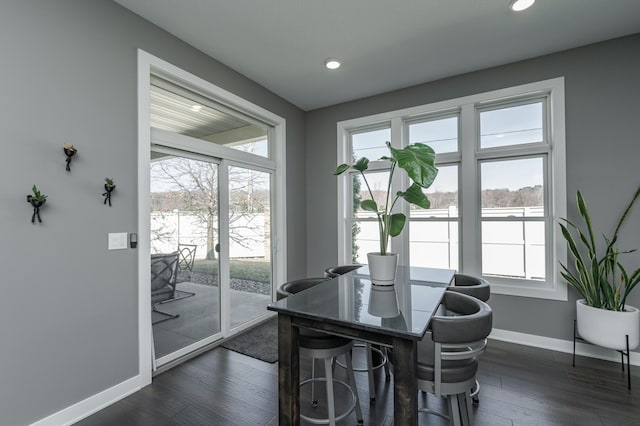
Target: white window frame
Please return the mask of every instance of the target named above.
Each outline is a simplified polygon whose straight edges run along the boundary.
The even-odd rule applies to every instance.
[[[567,286],[560,274],[559,262],[566,263],[566,244],[557,225],[561,217],[566,217],[566,174],[564,77],[551,79],[385,113],[337,122],[338,164],[351,162],[350,132],[375,129],[387,124],[391,126],[391,144],[398,147],[407,146],[407,123],[428,116],[444,115],[454,110],[459,110],[459,152],[438,155],[436,159],[438,164],[459,163],[459,176],[460,272],[479,276],[481,272],[481,235],[479,162],[483,160],[510,155],[517,157],[544,153],[548,154],[547,169],[546,207],[550,218],[545,246],[546,258],[546,281],[495,279],[490,277],[492,293],[567,301]],[[505,147],[480,149],[478,108],[502,102],[506,105],[528,99],[543,96],[547,98],[545,144],[514,145]],[[340,263],[351,263],[351,183],[349,174],[345,173],[337,178],[338,188],[338,254]],[[406,228],[402,235],[391,240],[391,250],[399,254],[399,264],[408,264],[408,234]],[[398,212],[408,213],[407,203],[399,203]],[[377,168],[373,161],[371,169]]]

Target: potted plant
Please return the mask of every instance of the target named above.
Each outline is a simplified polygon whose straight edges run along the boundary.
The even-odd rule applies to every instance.
[[[636,251],[634,250],[620,251],[617,247],[619,232],[640,194],[640,186],[618,220],[613,234],[610,238],[603,234],[604,244],[602,252],[598,248],[586,201],[580,191],[577,192],[577,208],[583,223],[579,226],[564,218],[560,226],[574,264],[573,271],[561,262],[561,275],[567,283],[576,289],[582,298],[576,302],[577,315],[576,316],[578,332],[582,338],[596,345],[618,350],[627,350],[626,336],[630,339],[628,343],[630,350],[638,346],[640,337],[640,310],[626,304],[627,298],[640,281],[640,268],[629,273],[619,260],[620,255]]]
[[[392,147],[389,141],[385,143],[391,154],[379,159],[390,162],[389,175],[387,187],[387,194],[384,204],[379,206],[375,200],[365,172],[368,170],[369,160],[365,157],[358,159],[355,163],[339,165],[333,175],[340,175],[351,169],[358,171],[361,175],[371,198],[360,202],[363,210],[375,213],[378,220],[380,252],[367,254],[372,282],[379,285],[390,285],[394,284],[397,261],[397,254],[387,252],[389,239],[402,233],[407,217],[402,213],[393,213],[394,208],[399,199],[403,199],[410,203],[426,209],[430,208],[430,201],[422,191],[431,185],[439,172],[435,166],[435,151],[427,145],[420,143],[415,143],[400,149]],[[404,191],[397,191],[394,196],[391,192],[391,185],[394,174],[398,167],[405,170],[412,184]]]
[[[33,212],[31,222],[34,223],[37,216],[38,221],[41,223],[42,221],[40,217],[39,211],[41,207],[45,204],[47,197],[46,195],[41,193],[38,189],[35,184],[32,187],[32,194],[27,195],[27,201],[31,204],[33,208]]]

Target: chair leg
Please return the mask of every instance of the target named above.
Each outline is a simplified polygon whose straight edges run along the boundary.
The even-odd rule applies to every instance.
[[[363,424],[363,418],[358,395],[357,387],[355,379],[355,375],[353,369],[352,361],[350,353],[346,353],[345,356],[346,363],[348,376],[356,399],[355,404],[356,417],[358,424]]]
[[[312,407],[315,407],[314,408],[318,406],[318,402],[316,397],[315,396],[316,385],[315,376],[315,358],[312,358],[312,366],[311,371],[312,369],[312,374],[311,387],[312,385],[311,391],[311,395]]]
[[[375,386],[373,366],[372,352],[371,345],[367,342],[365,346],[366,354],[367,372],[368,376],[369,394],[369,399],[371,404],[375,404],[376,397],[375,396]]]
[[[165,317],[161,319],[156,321],[152,321],[152,325],[153,325],[169,320],[177,318],[181,315],[177,314],[172,314],[158,310],[156,304],[152,304],[152,311]]]
[[[335,426],[335,410],[334,389],[332,365],[332,358],[325,358],[324,361],[325,373],[326,381],[327,403],[329,423],[331,426]]]
[[[474,421],[473,404],[470,391],[466,391],[465,393],[466,413],[467,411],[466,417],[468,426],[469,425],[474,425]]]
[[[459,404],[458,395],[451,395],[447,397],[449,402],[450,418],[454,426],[462,426],[461,422]]]

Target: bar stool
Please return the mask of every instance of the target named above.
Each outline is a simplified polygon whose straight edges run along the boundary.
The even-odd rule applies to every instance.
[[[355,343],[353,347],[365,348],[366,354],[366,358],[367,368],[354,368],[354,371],[361,372],[367,372],[368,376],[369,395],[370,403],[375,403],[375,393],[374,370],[384,367],[386,381],[390,380],[390,373],[386,354],[386,350],[374,347],[369,343]],[[330,267],[325,270],[325,277],[334,278],[348,273],[361,267],[362,265],[357,264],[353,265],[341,265]],[[373,354],[374,352],[378,354],[379,362],[374,365],[373,358]],[[338,361],[337,364],[344,368],[345,366]]]
[[[364,424],[358,396],[351,358],[351,351],[353,347],[353,340],[346,338],[303,328],[299,329],[299,339],[300,353],[304,356],[309,356],[312,360],[312,377],[301,382],[300,386],[310,383],[312,387],[311,396],[312,406],[317,407],[317,402],[315,396],[315,385],[318,380],[326,382],[328,418],[315,418],[300,414],[301,418],[311,423],[335,425],[335,422],[344,419],[355,409],[358,424]],[[329,279],[324,277],[322,278],[306,278],[288,282],[280,286],[277,291],[277,299],[279,300],[317,285]],[[336,383],[342,385],[351,393],[353,400],[347,409],[341,414],[335,414],[335,408],[334,387]],[[351,385],[333,377],[333,360],[340,355],[344,355],[346,362],[348,377]],[[324,360],[325,378],[315,378],[315,359]]]
[[[488,301],[490,297],[490,286],[489,282],[479,277],[462,274],[455,274],[454,277],[453,285],[446,290],[464,294],[471,296],[484,302]],[[479,404],[479,397],[480,385],[477,379],[472,390],[471,396],[472,400],[475,404]]]

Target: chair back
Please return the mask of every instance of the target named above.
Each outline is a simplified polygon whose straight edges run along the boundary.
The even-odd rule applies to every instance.
[[[191,271],[194,263],[197,245],[193,244],[179,244],[178,247],[179,258],[178,265],[178,271],[184,271],[186,270]]]
[[[178,251],[170,253],[154,254],[151,255],[151,291],[159,290],[168,285],[173,288],[175,288],[177,275],[178,255]]]
[[[488,301],[490,297],[490,286],[489,282],[479,277],[462,274],[455,274],[453,285],[446,290],[461,293],[474,297],[484,302]]]
[[[448,313],[454,315],[437,315],[431,318],[431,328],[433,341],[437,343],[458,344],[480,341],[486,338],[490,333],[492,329],[492,310],[486,303],[476,298],[461,293],[453,292],[445,292],[442,302]]]
[[[359,268],[363,265],[355,264],[353,265],[342,265],[330,267],[326,269],[324,273],[325,277],[334,278],[343,275]]]
[[[324,277],[319,277],[315,278],[306,278],[295,280],[282,284],[277,290],[277,300],[280,300],[288,296],[302,291],[315,286],[319,284],[328,280],[330,278]]]

